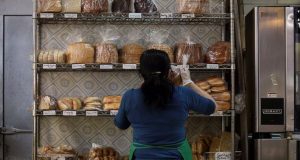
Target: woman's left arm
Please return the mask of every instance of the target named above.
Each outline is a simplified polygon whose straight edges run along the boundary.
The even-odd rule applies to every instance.
[[[129,98],[128,100],[129,96],[128,98],[128,92],[126,92],[123,96],[121,102],[118,112],[115,118],[114,119],[114,124],[119,128],[123,130],[128,129],[131,124],[128,119],[126,113],[126,107],[128,107],[129,103],[128,105]]]

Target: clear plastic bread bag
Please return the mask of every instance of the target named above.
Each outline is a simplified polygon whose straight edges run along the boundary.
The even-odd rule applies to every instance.
[[[157,1],[156,3],[157,0],[134,0],[134,5],[135,13],[158,13],[157,5]]]
[[[82,13],[87,13],[98,14],[104,12],[108,12],[109,10],[109,4],[108,0],[82,0]]]
[[[120,35],[115,30],[108,28],[102,29],[104,30],[99,31],[100,37],[102,38],[101,43],[97,43],[95,46],[96,52],[96,63],[105,64],[109,64],[118,63],[118,51],[117,46],[115,43],[120,37]]]
[[[152,31],[151,31],[148,37],[148,40],[150,44],[148,47],[148,49],[154,49],[161,50],[167,53],[170,59],[171,63],[174,63],[174,53],[173,49],[170,45],[166,44],[167,41],[169,37],[170,33],[166,30],[154,30]]]
[[[62,12],[65,13],[81,13],[81,0],[62,0]]]
[[[230,63],[231,55],[231,47],[230,42],[220,41],[218,42],[217,42],[210,47],[208,49],[206,55],[206,63],[217,64],[221,64]]]
[[[188,64],[196,64],[201,63],[202,59],[202,45],[198,43],[195,43],[195,42],[192,38],[191,34],[187,34],[182,37],[184,37],[180,42],[176,44],[175,51],[175,63],[181,64],[183,59],[183,55],[186,54],[190,55],[189,56],[189,59],[187,63]],[[183,31],[182,33],[184,33]]]
[[[177,9],[179,13],[196,14],[200,14],[209,13],[209,0],[176,0],[177,5]]]
[[[132,5],[131,0],[113,0],[111,6],[111,11],[115,13],[128,13],[132,12]]]
[[[51,12],[49,13],[53,12],[55,13],[63,11],[62,10],[62,4],[61,0],[39,0],[37,1],[38,3],[38,10],[37,12],[39,13],[48,12],[48,13]]]
[[[122,63],[133,64],[138,64],[140,61],[140,57],[144,51],[145,50],[144,46],[141,45],[142,35],[141,37],[142,33],[141,31],[131,30],[133,31],[128,32],[126,38],[126,43],[123,47],[121,53],[121,61]]]

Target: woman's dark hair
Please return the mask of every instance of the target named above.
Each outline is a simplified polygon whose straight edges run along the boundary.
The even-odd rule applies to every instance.
[[[144,82],[141,87],[142,92],[144,96],[144,101],[147,105],[162,108],[168,104],[173,94],[174,86],[174,85],[168,78],[170,67],[170,60],[167,54],[163,51],[151,49],[152,50],[148,50],[144,51],[140,58],[140,73],[143,77],[144,78]]]

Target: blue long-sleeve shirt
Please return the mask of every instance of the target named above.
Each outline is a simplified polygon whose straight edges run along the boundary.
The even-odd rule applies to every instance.
[[[210,100],[201,96],[188,87],[175,87],[173,95],[169,104],[163,109],[156,108],[147,106],[144,102],[143,95],[141,89],[132,89],[127,91],[123,96],[119,111],[114,120],[117,127],[121,129],[127,129],[131,125],[133,129],[133,141],[139,143],[151,145],[159,145],[174,144],[183,141],[186,137],[186,133],[184,125],[189,115],[189,109],[199,113],[208,115],[213,113],[215,109],[214,103]],[[177,150],[155,149],[139,149],[135,151],[135,159],[180,159],[180,154]]]

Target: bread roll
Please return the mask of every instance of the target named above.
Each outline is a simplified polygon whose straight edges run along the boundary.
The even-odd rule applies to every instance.
[[[48,56],[49,52],[47,51],[45,51],[43,55],[42,63],[48,63]]]
[[[61,110],[69,110],[73,109],[73,102],[72,98],[61,98],[63,99],[59,99],[58,102],[58,108]]]
[[[54,63],[57,63],[58,61],[58,57],[59,51],[57,50],[55,50],[53,54],[54,56]]]
[[[38,56],[38,63],[43,63],[43,54],[46,52],[42,51],[41,51]]]
[[[135,64],[141,63],[140,62],[140,57],[144,51],[145,50],[144,47],[138,44],[134,44],[135,43],[131,44],[127,44],[123,46],[121,54],[122,63]]]
[[[108,7],[109,5],[108,0],[82,0],[82,13],[88,13],[99,14],[101,12],[108,12]]]
[[[105,103],[103,107],[103,108],[105,111],[112,110],[118,110],[120,106],[120,103]]]
[[[103,102],[104,104],[109,103],[120,103],[122,98],[122,96],[106,96],[103,98]]]
[[[80,99],[78,98],[72,98],[73,104],[72,109],[75,110],[80,110],[82,107],[82,103]]]
[[[218,87],[212,87],[211,90],[212,93],[220,93],[224,92],[228,90],[226,86],[222,86]]]
[[[149,49],[154,49],[163,51],[167,53],[170,59],[171,63],[174,63],[174,54],[173,49],[169,46],[165,44],[151,44],[153,45],[149,45],[148,48]]]
[[[231,52],[230,42],[218,41],[220,42],[215,43],[215,44],[208,48],[208,50],[206,54],[206,63],[212,63],[221,64],[228,63],[230,62]]]
[[[101,101],[100,97],[87,97],[86,99],[85,97],[84,104],[95,102],[101,102]]]
[[[216,93],[211,94],[211,96],[215,99],[213,100],[220,101],[230,101],[231,99],[230,93],[227,91],[228,92]]]
[[[217,77],[210,77],[212,78],[208,78],[207,81],[208,82],[210,86],[215,87],[224,86],[225,85],[225,81],[221,78]]]
[[[206,81],[198,81],[194,83],[196,84],[196,85],[203,90],[207,90],[210,89],[210,86],[208,82]]]
[[[55,110],[57,107],[57,101],[54,97],[48,96],[44,96],[42,97],[41,97],[39,105],[39,110]]]
[[[157,11],[157,7],[156,6],[153,2],[152,0],[134,0],[134,3],[135,13],[150,13],[155,12]]]
[[[61,12],[62,10],[61,0],[39,0],[37,1],[38,3],[38,13],[49,12]]]
[[[209,0],[177,0],[176,3],[177,1],[178,11],[180,13],[190,13],[199,14],[206,13],[208,10],[209,4]]]
[[[96,63],[104,64],[111,63],[118,63],[118,53],[116,45],[112,44],[104,43],[100,44],[97,44],[96,47]]]
[[[62,12],[67,13],[81,13],[81,0],[62,0]]]
[[[188,64],[197,64],[201,62],[202,56],[202,45],[200,44],[184,43],[180,43],[176,45],[175,58],[176,59],[175,62],[179,64],[182,64],[183,62],[183,55],[185,54],[190,54]]]
[[[57,63],[66,63],[66,53],[62,51],[59,51],[58,54],[58,58]]]
[[[52,64],[53,62],[54,64],[54,51],[50,52],[48,54],[48,63]]]
[[[221,111],[226,111],[230,109],[231,108],[231,104],[228,102],[220,101],[216,101],[216,102],[218,106],[218,110]]]
[[[78,63],[82,64],[89,63],[93,63],[94,61],[94,50],[93,46],[87,43],[79,42],[78,43],[74,43],[68,46],[67,53],[67,61],[69,64]]]

